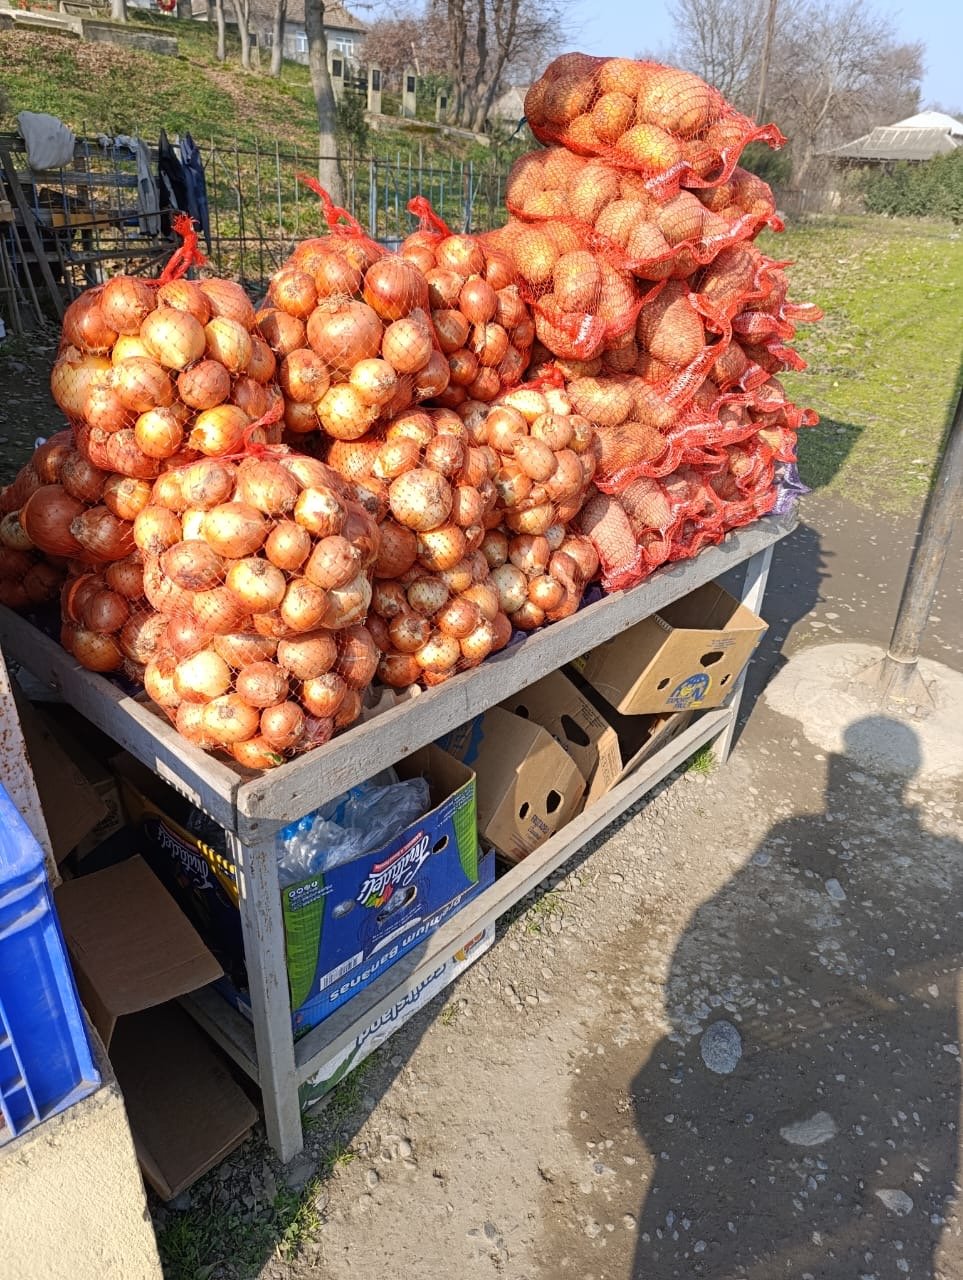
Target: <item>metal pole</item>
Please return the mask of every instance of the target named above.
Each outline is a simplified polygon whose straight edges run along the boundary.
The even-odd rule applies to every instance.
[[[946,445],[927,504],[905,582],[888,652],[882,663],[872,672],[883,696],[897,702],[924,704],[932,700],[917,672],[920,645],[932,607],[954,524],[963,501],[963,392],[960,393]]]

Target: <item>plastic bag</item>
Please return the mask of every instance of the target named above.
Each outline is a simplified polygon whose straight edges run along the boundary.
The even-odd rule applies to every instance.
[[[312,875],[323,873],[383,846],[398,832],[427,812],[431,804],[428,781],[421,777],[399,782],[393,769],[389,769],[351,789],[314,812],[284,828],[276,837],[279,875],[282,886],[294,884]]]

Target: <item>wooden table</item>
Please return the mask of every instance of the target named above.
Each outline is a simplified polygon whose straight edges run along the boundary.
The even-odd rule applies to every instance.
[[[128,696],[107,680],[80,667],[68,653],[19,616],[0,607],[0,642],[6,655],[59,692],[63,699],[223,826],[236,867],[253,1025],[210,988],[196,993],[185,1004],[211,1034],[261,1089],[268,1139],[283,1161],[292,1159],[303,1146],[298,1087],[456,951],[502,915],[702,745],[713,742],[720,762],[729,756],[744,680],[737,681],[726,707],[705,712],[638,769],[459,911],[456,916],[296,1043],[292,1033],[275,832],[353,786],[697,588],[740,565],[746,566],[740,598],[757,613],[761,606],[774,545],[795,528],[794,518],[767,517],[735,533],[691,560],[663,568],[635,589],[608,596],[443,684],[354,727],[328,743],[272,771],[257,775],[200,751],[178,735],[166,719],[146,701]]]

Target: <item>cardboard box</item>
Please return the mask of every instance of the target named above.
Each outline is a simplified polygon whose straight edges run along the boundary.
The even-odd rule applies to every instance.
[[[105,800],[90,783],[55,736],[55,726],[23,697],[15,696],[24,738],[45,820],[55,861],[59,866],[73,849],[109,818]]]
[[[691,721],[691,714],[677,713],[671,716],[622,716],[574,671],[556,671],[499,704],[505,709],[546,729],[573,760],[588,783],[582,807],[587,808],[609,791]]]
[[[494,881],[494,856],[479,854],[475,805],[475,781],[473,771],[434,746],[412,754],[395,767],[400,777],[426,776],[434,805],[426,815],[399,832],[386,846],[334,869],[281,888],[293,1027],[300,1033],[316,1025],[433,932],[458,909]],[[250,1017],[234,869],[220,852],[170,818],[147,796],[137,800],[136,771],[125,770],[129,809],[141,817],[145,857],[212,947],[232,982],[218,985],[237,1008]]]
[[[452,955],[445,957],[433,971],[418,982],[409,984],[403,995],[387,1010],[376,1018],[345,1048],[323,1064],[298,1090],[302,1111],[311,1108],[357,1066],[488,950],[495,940],[495,926],[491,925]]]
[[[133,857],[107,869],[65,882],[54,895],[81,997],[108,1051],[124,1096],[145,1178],[163,1198],[170,1199],[212,1167],[243,1140],[258,1117],[255,1108],[229,1074],[208,1040],[171,1001],[218,978],[222,971],[182,912],[141,857]]]
[[[722,705],[768,625],[715,583],[709,583],[576,660],[572,665],[615,709],[624,714],[658,713],[710,708]]]
[[[112,769],[106,763],[116,752],[116,745],[73,709],[62,703],[44,708],[41,715],[58,743],[103,802],[106,810],[105,816],[76,844],[75,852],[77,859],[82,859],[126,825],[126,815],[123,809],[118,781]]]
[[[476,775],[479,828],[484,839],[511,861],[519,861],[568,822],[579,810],[586,782],[577,765],[546,728],[496,706],[442,739],[439,745],[473,769]]]

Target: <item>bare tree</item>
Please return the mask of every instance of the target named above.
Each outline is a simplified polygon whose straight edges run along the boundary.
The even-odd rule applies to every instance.
[[[714,84],[740,109],[751,113],[764,95],[766,115],[777,121],[789,139],[795,185],[807,180],[817,153],[882,123],[889,123],[917,109],[922,73],[922,45],[898,43],[892,23],[872,7],[871,0],[795,0],[772,7],[769,0],[675,0],[672,11],[678,38],[670,56]],[[768,17],[774,18],[771,34],[767,33]]]
[[[110,16],[113,21],[123,22],[127,22],[127,9],[126,0],[111,0]]]
[[[223,63],[226,59],[226,24],[223,4],[225,0],[211,0],[215,16],[217,36],[216,41],[216,59]]]
[[[362,56],[364,66],[379,66],[390,82],[396,81],[406,66],[413,66],[418,75],[445,75],[449,70],[447,33],[444,20],[436,16],[404,12],[392,17],[378,19],[369,25],[365,37]]]
[[[765,0],[675,0],[669,10],[677,32],[677,40],[672,49],[672,57],[683,66],[695,71],[734,102],[742,100],[756,72],[761,49],[760,32],[765,28]]]
[[[454,84],[454,119],[464,127],[478,131],[483,128],[494,99],[513,68],[523,65],[530,71],[533,60],[542,65],[559,46],[562,38],[563,17],[562,0],[446,0],[449,45],[449,65]]]
[[[276,78],[281,76],[283,56],[283,47],[287,10],[287,0],[275,0],[272,31],[273,37],[270,65],[270,75]]]
[[[336,137],[336,108],[327,59],[327,46],[324,28],[324,0],[305,0],[305,27],[308,44],[308,59],[311,82],[317,110],[318,123],[319,157],[318,178],[337,204],[343,204],[343,183],[339,165]]]
[[[251,0],[231,0],[232,7],[237,25],[240,43],[240,58],[241,66],[246,70],[251,70],[251,33],[250,29],[251,7]]]

